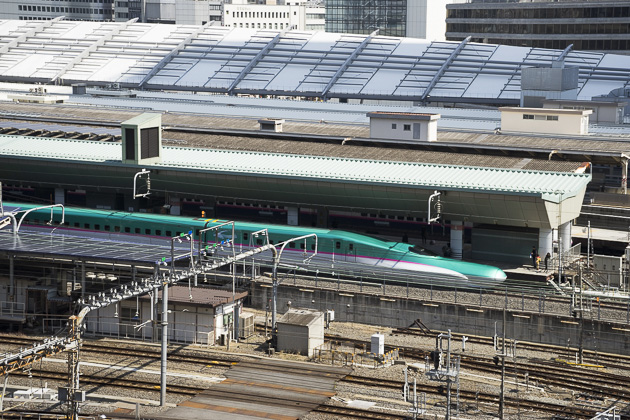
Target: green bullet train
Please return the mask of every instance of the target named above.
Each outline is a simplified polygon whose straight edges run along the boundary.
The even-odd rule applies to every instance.
[[[496,267],[418,253],[408,243],[390,242],[360,234],[339,230],[245,222],[235,221],[234,230],[235,237],[232,241],[232,225],[223,226],[210,235],[204,235],[204,246],[231,242],[237,249],[244,250],[264,244],[267,239],[253,233],[265,230],[270,243],[276,244],[298,237],[311,234],[317,234],[317,256],[318,260],[327,259],[337,264],[345,262],[393,270],[401,270],[401,274],[412,272],[428,281],[435,280],[441,284],[452,287],[493,287],[505,281],[506,275],[502,270]],[[54,229],[68,234],[85,235],[109,234],[135,242],[142,238],[154,240],[158,238],[169,240],[173,237],[192,231],[195,240],[199,240],[199,230],[224,224],[228,220],[186,217],[146,213],[133,213],[118,211],[77,208],[65,208],[65,217],[63,225],[61,208],[43,208],[28,212],[21,226]],[[310,238],[288,243],[283,255],[294,253],[300,255],[315,253],[315,239]],[[34,209],[38,205],[4,202],[4,212],[13,212],[18,220],[29,210]]]

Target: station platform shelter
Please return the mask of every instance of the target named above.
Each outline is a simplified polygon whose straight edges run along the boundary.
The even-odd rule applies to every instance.
[[[472,243],[472,259],[527,264],[532,247],[541,255],[568,249],[571,242],[571,221],[578,217],[591,175],[585,166],[574,172],[557,172],[355,158],[170,146],[163,145],[158,135],[159,118],[150,115],[122,124],[123,139],[122,143],[0,135],[0,173],[5,201],[35,201],[126,211],[158,212],[198,217],[240,219],[262,218],[269,223],[323,227],[348,230],[362,230],[369,234],[398,234],[419,238],[437,231],[449,237],[452,258],[462,258],[463,242]],[[149,175],[136,175],[145,169]]]

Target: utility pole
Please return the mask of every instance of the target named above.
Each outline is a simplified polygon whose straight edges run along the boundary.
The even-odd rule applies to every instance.
[[[452,334],[450,328],[447,334],[439,334],[436,338],[436,348],[434,352],[432,352],[433,362],[432,369],[428,364],[428,358],[427,361],[427,365],[425,369],[426,373],[430,380],[443,382],[447,382],[447,399],[445,420],[451,420],[451,389],[453,378],[457,381],[458,388],[459,390],[459,359],[457,362],[456,367],[451,365],[451,353],[450,349]],[[443,350],[442,339],[447,337],[446,359],[443,358]]]
[[[69,377],[67,395],[67,416],[69,420],[78,420],[78,408],[77,393],[79,390],[79,361],[80,335],[79,326],[77,322],[78,317],[73,315],[69,320],[69,331],[68,335],[72,344],[68,351],[68,371]]]
[[[579,305],[580,317],[580,334],[578,340],[578,355],[580,360],[580,364],[584,364],[584,308],[582,305],[582,285],[583,287],[582,278],[582,266],[580,266],[580,298],[579,296],[580,301]]]
[[[500,392],[499,411],[498,415],[500,420],[504,420],[505,390],[505,369],[506,341],[505,343],[506,335],[506,310],[504,307],[503,316],[503,332],[502,343],[501,366],[501,383]]]

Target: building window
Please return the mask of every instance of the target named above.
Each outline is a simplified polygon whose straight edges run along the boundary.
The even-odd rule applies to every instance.
[[[523,119],[526,120],[532,120],[534,119],[534,115],[530,114],[523,114]]]
[[[411,131],[411,125],[409,124],[404,124],[403,129],[405,131]]]
[[[547,122],[548,121],[558,121],[558,116],[548,115],[546,117]]]
[[[393,123],[392,122],[391,128],[395,130],[396,128],[397,130],[397,124]]]

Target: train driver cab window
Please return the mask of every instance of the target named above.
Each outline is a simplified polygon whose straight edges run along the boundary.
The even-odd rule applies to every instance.
[[[335,244],[335,248],[337,249],[341,249],[341,244],[338,240]]]
[[[139,228],[135,228],[134,232],[137,234],[140,234],[141,233],[141,229]]]

